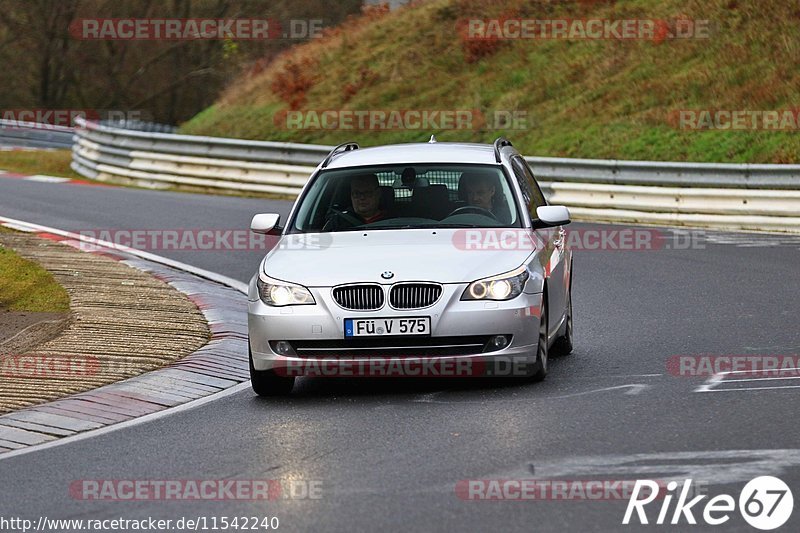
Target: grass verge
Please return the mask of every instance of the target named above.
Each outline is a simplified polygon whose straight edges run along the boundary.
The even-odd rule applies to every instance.
[[[8,151],[0,152],[0,169],[21,174],[40,174],[85,180],[86,178],[74,172],[70,167],[73,153],[69,150],[41,150],[39,151]]]
[[[24,259],[8,248],[0,244],[0,310],[27,312],[69,312],[69,296],[65,289],[57,283],[51,274],[34,262]],[[11,233],[9,229],[0,226],[0,233]]]

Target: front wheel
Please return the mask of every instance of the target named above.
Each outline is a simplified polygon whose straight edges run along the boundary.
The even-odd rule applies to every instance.
[[[567,310],[566,308],[565,330],[564,335],[558,338],[552,347],[552,351],[554,355],[563,356],[570,354],[573,350],[573,311],[571,289],[571,287],[568,294]]]
[[[283,396],[288,395],[291,391],[294,385],[295,378],[291,377],[279,376],[272,370],[259,371],[254,368],[252,356],[252,351],[249,354],[249,365],[252,389],[260,396],[266,397]]]
[[[538,340],[537,351],[537,359],[535,369],[533,373],[530,377],[531,381],[538,382],[544,380],[548,372],[548,360],[549,356],[548,343],[547,305],[543,302],[541,314]]]

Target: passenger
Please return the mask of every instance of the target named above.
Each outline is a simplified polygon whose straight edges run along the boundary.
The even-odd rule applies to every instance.
[[[464,189],[466,193],[466,200],[469,205],[479,207],[491,212],[494,207],[494,198],[496,190],[495,180],[491,176],[478,174],[466,174],[463,176],[464,184]]]
[[[488,174],[478,173],[471,173],[465,172],[461,177],[459,183],[459,197],[463,200],[470,206],[478,207],[488,211],[500,222],[506,224],[511,222],[512,218],[508,204],[503,193],[499,188],[497,178]]]

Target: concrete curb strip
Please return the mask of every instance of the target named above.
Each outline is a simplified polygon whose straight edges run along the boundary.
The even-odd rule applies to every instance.
[[[209,342],[193,353],[165,367],[138,376],[50,402],[29,407],[0,416],[0,457],[22,451],[27,447],[49,443],[57,439],[122,424],[185,404],[208,398],[249,380],[247,357],[247,323],[241,282],[234,287],[219,282],[227,279],[220,275],[217,281],[208,280],[215,275],[201,271],[190,273],[180,269],[180,263],[168,260],[156,262],[135,255],[154,256],[142,252],[134,254],[118,249],[97,248],[94,252],[113,257],[136,269],[170,284],[194,302],[206,318],[211,334]],[[0,223],[6,226],[38,233],[60,233],[57,242],[78,246],[78,236],[64,232],[0,217]]]
[[[0,414],[81,392],[157,369],[190,354],[205,345],[210,336],[208,324],[201,311],[188,297],[169,284],[103,253],[85,253],[77,248],[52,241],[62,238],[21,233],[1,233],[0,244],[15,251],[24,258],[34,261],[51,273],[57,282],[66,289],[70,298],[70,321],[57,336],[32,348],[21,343],[0,349],[4,357],[0,369],[4,385],[0,391]]]

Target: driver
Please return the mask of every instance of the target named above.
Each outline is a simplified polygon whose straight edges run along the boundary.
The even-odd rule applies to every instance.
[[[355,175],[350,181],[350,196],[352,208],[344,211],[328,220],[322,231],[336,231],[344,227],[354,227],[357,220],[360,224],[367,224],[388,218],[386,212],[380,208],[381,192],[378,177],[374,174]]]
[[[375,174],[357,175],[351,180],[351,199],[354,213],[365,223],[371,223],[385,218],[385,214],[380,208],[380,203],[381,195],[378,178]]]

